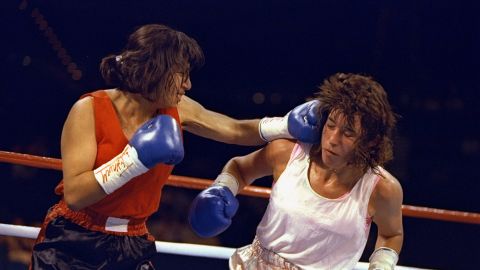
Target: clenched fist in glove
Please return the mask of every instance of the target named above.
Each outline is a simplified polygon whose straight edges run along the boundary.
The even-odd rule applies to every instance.
[[[159,115],[149,120],[138,129],[133,136],[122,152],[111,160],[94,170],[94,174],[95,178],[107,195],[110,194],[125,184],[133,178],[146,172],[158,163],[173,165],[178,163],[183,159],[184,153],[183,145],[180,128],[175,119],[168,115]]]
[[[266,117],[261,120],[259,124],[259,132],[262,139],[266,141],[270,141],[281,138],[293,138],[305,143],[318,143],[320,140],[320,127],[321,121],[319,112],[320,102],[317,100],[312,100],[296,107],[283,117]]]
[[[225,231],[231,225],[231,220],[237,211],[239,204],[235,196],[238,190],[238,181],[231,175],[227,173],[223,173],[218,176],[213,185],[201,192],[194,200],[191,205],[189,216],[189,221],[192,228],[196,234],[202,237],[213,237]]]

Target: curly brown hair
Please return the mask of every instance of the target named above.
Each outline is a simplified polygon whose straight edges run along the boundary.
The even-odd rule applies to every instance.
[[[191,69],[202,67],[204,60],[204,56],[202,50],[196,41],[182,32],[173,29],[167,26],[158,24],[149,24],[141,27],[130,35],[127,44],[123,50],[119,55],[110,55],[102,59],[100,66],[101,73],[106,83],[110,86],[116,87],[123,91],[138,93],[150,100],[157,100],[160,96],[164,96],[170,90],[173,83],[173,74],[178,72],[183,73],[187,76]]]
[[[393,149],[392,137],[396,122],[397,116],[392,110],[387,98],[387,94],[382,86],[371,77],[357,74],[347,73],[336,73],[325,80],[319,88],[319,92],[315,93],[315,98],[321,102],[319,113],[325,122],[326,115],[333,111],[339,112],[345,115],[348,124],[353,126],[355,114],[360,117],[361,125],[361,133],[360,138],[356,141],[357,146],[351,163],[362,167],[375,169],[376,166],[385,164],[393,158]]]

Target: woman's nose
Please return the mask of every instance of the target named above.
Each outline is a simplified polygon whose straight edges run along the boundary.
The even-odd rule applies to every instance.
[[[186,91],[191,89],[192,85],[190,78],[189,78],[183,82],[182,85],[182,86]]]
[[[328,143],[333,146],[334,145],[338,145],[339,143],[340,138],[340,134],[339,129],[335,128],[336,129],[333,129],[329,135],[328,139]]]

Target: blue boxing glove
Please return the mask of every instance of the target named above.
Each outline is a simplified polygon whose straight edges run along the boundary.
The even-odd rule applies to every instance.
[[[159,115],[149,120],[138,129],[133,136],[122,152],[111,160],[94,170],[94,177],[106,193],[110,194],[125,184],[133,178],[146,172],[157,164],[162,163],[172,165],[179,163],[183,159],[184,153],[181,132],[180,128],[175,119],[168,115]]]
[[[261,120],[259,124],[259,132],[262,139],[269,142],[270,141],[281,138],[292,138],[305,143],[313,143],[311,144],[319,143],[320,139],[320,131],[321,117],[319,112],[320,104],[319,100],[312,100],[296,107],[286,115],[283,117],[266,117]]]
[[[129,143],[137,151],[138,157],[142,164],[149,168],[150,168],[159,163],[163,163],[169,165],[174,165],[179,163],[183,160],[184,152],[180,127],[178,125],[175,119],[168,115],[159,115],[149,120],[139,128],[131,139]]]
[[[196,234],[202,237],[213,237],[223,232],[231,225],[232,219],[236,212],[239,206],[238,200],[235,197],[238,187],[238,181],[231,175],[227,173],[222,173],[217,178],[213,185],[201,192],[194,200],[191,205],[189,215],[189,223]]]

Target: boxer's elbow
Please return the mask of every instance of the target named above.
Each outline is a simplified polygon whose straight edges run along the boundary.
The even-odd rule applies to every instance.
[[[247,156],[238,156],[233,158],[232,158],[227,165],[229,165],[229,166],[228,170],[232,172],[238,180],[240,185],[241,190],[242,189],[246,186],[249,186],[256,179],[254,175],[251,171],[252,166],[248,166],[252,163],[249,161]]]
[[[64,194],[64,200],[68,207],[70,209],[74,211],[78,211],[83,209],[85,206],[81,201],[81,199],[74,193],[65,191]]]
[[[98,187],[93,189],[88,186],[82,186],[73,184],[69,185],[65,181],[64,188],[64,200],[67,205],[71,210],[78,211],[83,209],[93,204],[105,196],[105,193],[102,191],[97,191]]]

